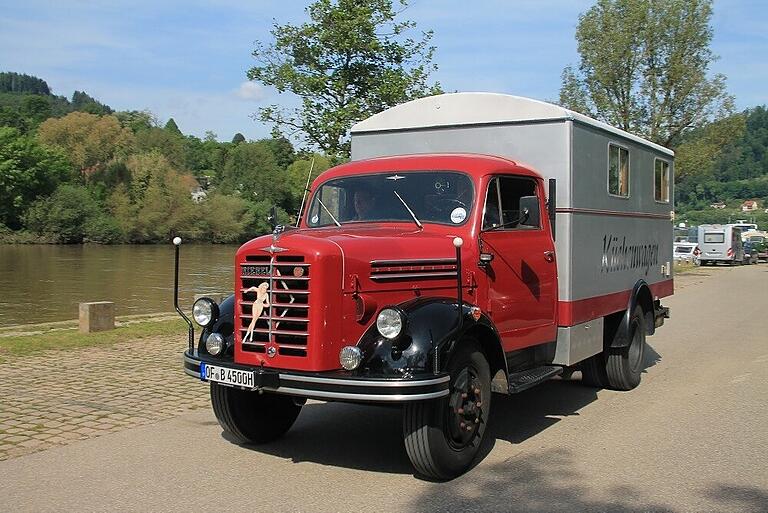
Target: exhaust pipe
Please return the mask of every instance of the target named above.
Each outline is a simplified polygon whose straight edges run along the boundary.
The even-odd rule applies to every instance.
[[[194,329],[193,324],[189,318],[185,315],[179,306],[178,302],[179,280],[179,264],[180,246],[182,242],[181,238],[177,236],[172,240],[175,247],[174,283],[174,306],[177,313],[185,320],[189,327],[188,332],[189,339],[188,343],[189,347],[189,353],[194,355]]]

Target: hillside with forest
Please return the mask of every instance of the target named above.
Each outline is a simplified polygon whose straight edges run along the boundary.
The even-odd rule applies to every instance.
[[[768,227],[768,170],[768,109],[763,105],[715,122],[690,133],[676,150],[676,215],[678,220],[685,220],[691,224],[726,222],[738,219],[751,219],[764,227]],[[756,201],[757,210],[745,212],[741,208],[746,201]]]
[[[277,206],[281,222],[289,222],[297,211],[312,159],[314,176],[331,166],[331,160],[320,155],[298,152],[286,138],[276,138],[248,141],[239,133],[233,135],[231,142],[219,142],[215,134],[209,132],[203,139],[183,133],[172,118],[163,124],[149,111],[116,111],[80,90],[70,98],[54,95],[44,79],[6,71],[0,74],[0,242],[101,243],[162,243],[177,235],[194,240],[235,243],[269,231],[267,216],[271,206]]]
[[[81,90],[68,97],[56,95],[42,78],[7,71],[0,74],[0,242],[97,243],[162,243],[177,235],[194,240],[220,242],[240,242],[269,231],[268,212],[275,205],[283,222],[292,222],[300,204],[306,177],[314,158],[313,177],[334,164],[337,159],[296,149],[283,137],[248,141],[239,132],[228,142],[221,142],[210,131],[203,139],[184,133],[172,118],[162,123],[149,111],[116,111]],[[717,120],[687,134],[676,147],[675,220],[689,225],[750,219],[768,228],[768,110],[763,105]],[[745,200],[756,200],[758,210],[742,212]]]

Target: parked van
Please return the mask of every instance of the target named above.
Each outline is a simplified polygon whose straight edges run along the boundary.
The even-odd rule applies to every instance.
[[[700,261],[701,265],[706,265],[710,263],[715,264],[719,262],[727,263],[730,265],[743,264],[744,258],[744,254],[743,245],[741,237],[741,229],[735,224],[716,224],[712,225],[699,225],[698,241],[700,252]]]

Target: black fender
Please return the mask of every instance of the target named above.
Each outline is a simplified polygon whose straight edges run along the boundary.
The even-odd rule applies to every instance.
[[[218,332],[224,337],[227,344],[227,349],[225,353],[219,357],[225,360],[233,360],[234,354],[234,320],[235,298],[234,294],[227,297],[218,305],[219,311],[217,319],[210,325],[202,329],[198,342],[198,352],[201,354],[208,354],[205,347],[205,341],[210,333]]]
[[[644,280],[639,280],[634,286],[629,299],[626,310],[624,311],[617,329],[616,335],[612,337],[610,346],[615,348],[628,346],[631,340],[631,317],[636,306],[640,305],[645,315],[646,335],[652,335],[655,329],[655,324],[653,321],[653,297],[651,293],[650,288]]]
[[[498,332],[490,319],[482,313],[476,321],[472,315],[472,305],[464,303],[462,324],[458,327],[457,304],[456,298],[417,298],[395,306],[405,314],[406,322],[402,333],[395,340],[390,340],[380,335],[374,322],[362,336],[357,345],[363,353],[363,362],[356,372],[363,374],[402,376],[412,373],[430,372],[438,374],[446,369],[447,363],[456,348],[457,341],[466,335],[475,337],[480,343],[489,361],[493,375],[499,370],[506,372],[506,361]]]

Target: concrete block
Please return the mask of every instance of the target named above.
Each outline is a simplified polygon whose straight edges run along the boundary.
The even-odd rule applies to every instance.
[[[113,302],[102,301],[102,302],[79,303],[79,331],[83,333],[88,333],[115,329],[115,310]]]

